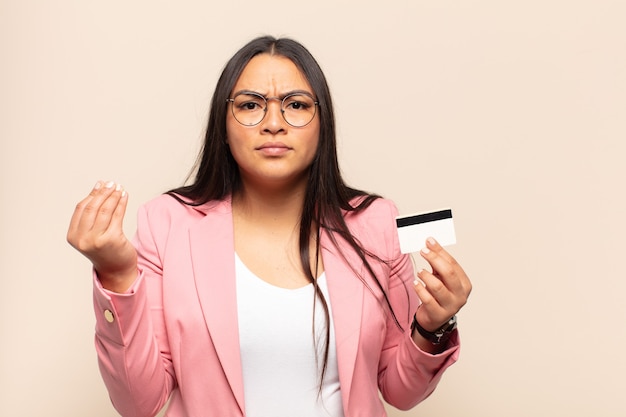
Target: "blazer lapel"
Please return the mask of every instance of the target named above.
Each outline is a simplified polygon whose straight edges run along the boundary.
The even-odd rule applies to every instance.
[[[241,410],[244,414],[244,394],[240,354],[234,260],[234,244],[232,210],[229,199],[206,208],[206,215],[190,232],[191,255],[196,286],[207,327],[225,374]],[[328,286],[335,332],[335,340],[338,362],[338,368],[344,406],[347,410],[359,343],[365,285],[354,273],[364,274],[361,261],[351,248],[340,244],[339,251],[326,232],[321,235],[321,249]],[[350,266],[356,267],[356,273]]]
[[[348,409],[348,404],[359,343],[364,291],[364,285],[355,274],[350,265],[356,268],[356,273],[364,276],[360,260],[353,250],[345,246],[340,246],[341,252],[335,247],[326,231],[321,236],[322,257],[328,286],[335,332],[335,336],[339,375],[343,400],[345,409]]]
[[[220,362],[243,415],[244,405],[244,394],[240,353],[234,261],[234,246],[232,213],[230,200],[220,202],[215,206],[211,207],[207,214],[190,233],[191,254],[196,286],[205,321]]]

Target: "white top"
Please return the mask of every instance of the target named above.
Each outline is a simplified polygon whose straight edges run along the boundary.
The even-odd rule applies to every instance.
[[[236,277],[239,332],[244,388],[245,413],[247,417],[344,417],[339,382],[332,315],[330,325],[330,339],[328,365],[320,399],[318,395],[320,370],[317,368],[312,328],[314,289],[312,284],[296,289],[287,289],[274,286],[264,281],[252,273],[236,255]],[[318,299],[316,307],[315,330],[319,336],[317,342],[321,368],[325,331],[323,307]],[[330,306],[325,274],[318,279],[318,284]]]

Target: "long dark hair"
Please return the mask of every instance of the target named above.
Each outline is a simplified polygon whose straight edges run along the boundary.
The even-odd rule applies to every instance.
[[[349,187],[341,177],[337,156],[335,118],[329,88],[320,66],[308,50],[301,44],[291,39],[263,36],[252,40],[237,52],[227,63],[218,81],[212,100],[204,143],[195,166],[195,178],[191,184],[167,192],[183,204],[200,205],[212,200],[220,200],[228,197],[240,190],[241,182],[238,167],[226,143],[227,100],[244,68],[253,57],[264,53],[288,58],[298,67],[308,81],[319,103],[320,135],[316,154],[310,168],[300,223],[299,236],[300,262],[307,277],[314,286],[317,297],[323,307],[326,321],[326,335],[323,348],[323,363],[320,375],[320,391],[327,367],[330,333],[328,304],[317,284],[317,263],[311,266],[311,249],[315,251],[315,259],[319,260],[319,238],[322,231],[327,231],[332,241],[338,248],[337,239],[342,239],[357,253],[382,294],[397,326],[401,327],[392,309],[385,290],[376,276],[367,258],[386,262],[363,248],[350,232],[344,219],[346,213],[363,211],[379,196]],[[310,247],[312,231],[316,231],[315,249]],[[370,285],[354,270],[356,274],[371,291]]]

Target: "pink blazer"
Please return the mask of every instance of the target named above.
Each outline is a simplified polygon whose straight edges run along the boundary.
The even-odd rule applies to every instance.
[[[96,346],[101,372],[114,406],[125,417],[143,417],[155,415],[171,396],[167,417],[245,416],[245,404],[238,334],[234,263],[233,225],[230,200],[211,202],[195,208],[183,205],[164,194],[144,206],[139,211],[137,232],[134,241],[139,253],[139,277],[127,294],[115,294],[104,290],[94,278],[94,306],[96,314]],[[379,394],[379,389],[386,401],[400,409],[409,409],[428,396],[434,389],[445,369],[457,360],[459,345],[456,333],[445,353],[430,355],[419,350],[410,338],[409,321],[419,302],[412,287],[413,269],[409,257],[401,254],[394,222],[397,210],[390,201],[379,199],[362,213],[345,217],[349,228],[362,245],[390,263],[371,262],[389,297],[396,315],[404,330],[398,329],[390,315],[379,290],[365,271],[360,260],[339,237],[336,248],[327,232],[321,238],[322,253],[333,315],[342,399],[346,417],[386,415]],[[354,273],[366,280],[367,286]]]

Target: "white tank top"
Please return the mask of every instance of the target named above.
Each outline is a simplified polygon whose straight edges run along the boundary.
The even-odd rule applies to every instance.
[[[322,389],[322,396],[318,397],[320,372],[316,360],[312,329],[314,288],[312,284],[298,289],[287,289],[274,286],[254,275],[236,255],[236,277],[239,333],[244,387],[245,412],[247,417],[344,417],[338,373],[333,323],[331,313],[328,367]],[[325,329],[323,308],[318,299],[316,307],[315,328],[318,338],[320,365],[322,361]],[[325,298],[330,305],[325,274],[317,280]]]

